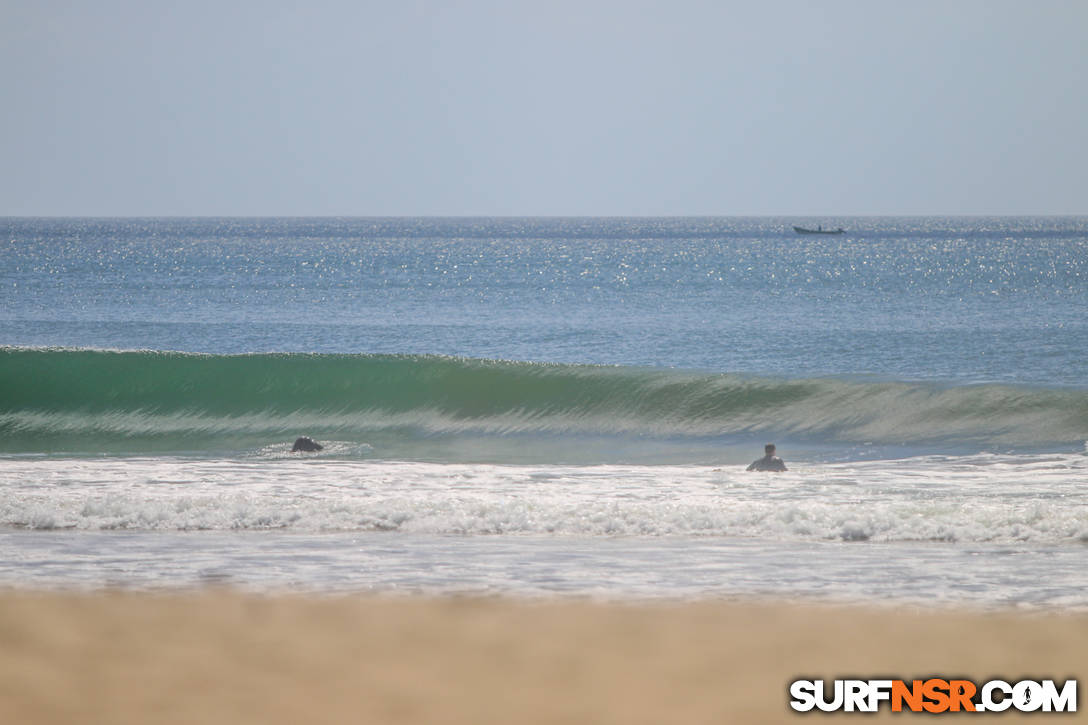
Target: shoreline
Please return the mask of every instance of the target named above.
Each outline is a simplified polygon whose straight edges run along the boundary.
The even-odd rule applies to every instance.
[[[788,684],[795,679],[958,677],[975,681],[1078,678],[1088,646],[1088,612],[985,611],[894,605],[847,605],[804,600],[706,600],[679,602],[361,595],[255,594],[214,588],[171,592],[0,590],[0,721],[26,723],[298,723],[392,722],[415,723],[662,723],[776,722],[803,715],[789,710]],[[884,708],[876,717],[899,717]]]

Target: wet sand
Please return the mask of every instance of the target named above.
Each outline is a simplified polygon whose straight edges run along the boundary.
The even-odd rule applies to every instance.
[[[954,676],[980,681],[1079,677],[1088,673],[1088,614],[981,613],[943,610],[837,607],[814,604],[716,601],[687,604],[603,604],[571,600],[525,601],[503,599],[258,596],[225,591],[170,594],[0,592],[0,723],[454,723],[768,723],[829,716],[795,714],[788,707],[788,683],[797,678]],[[1084,706],[1076,715],[1057,715],[1059,722],[1084,721]],[[872,716],[853,714],[830,719],[871,721]],[[914,716],[883,711],[877,719]]]

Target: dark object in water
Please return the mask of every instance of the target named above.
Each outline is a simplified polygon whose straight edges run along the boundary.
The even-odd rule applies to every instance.
[[[845,233],[844,229],[840,227],[835,229],[823,230],[821,225],[816,229],[807,228],[798,226],[793,226],[795,232],[799,234],[843,234]]]
[[[298,451],[310,452],[323,450],[323,446],[309,437],[304,436],[296,439],[290,452],[300,452]]]

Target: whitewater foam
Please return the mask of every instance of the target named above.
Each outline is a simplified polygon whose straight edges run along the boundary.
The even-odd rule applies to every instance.
[[[724,537],[803,541],[1009,543],[1066,544],[1088,538],[1088,495],[1081,484],[1088,473],[1088,457],[1078,455],[931,457],[901,460],[800,466],[783,475],[750,474],[740,467],[674,466],[545,466],[432,464],[403,462],[364,462],[315,458],[284,460],[224,460],[165,458],[80,460],[8,458],[0,468],[6,495],[0,505],[0,525],[31,529],[128,530],[189,530],[397,531],[417,534],[699,537]]]

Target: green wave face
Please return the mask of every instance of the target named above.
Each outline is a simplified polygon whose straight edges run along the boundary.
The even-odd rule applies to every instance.
[[[469,434],[481,442],[480,458],[487,459],[487,441],[509,447],[511,439],[533,435],[578,441],[589,435],[625,439],[629,445],[655,440],[768,438],[860,444],[924,445],[930,442],[976,446],[1041,447],[1080,444],[1088,437],[1088,392],[1072,389],[1042,389],[992,385],[953,387],[894,382],[864,383],[825,379],[781,380],[670,370],[530,363],[423,356],[271,354],[211,355],[167,352],[0,348],[0,452],[178,452],[258,448],[303,434],[357,444],[401,444]]]

